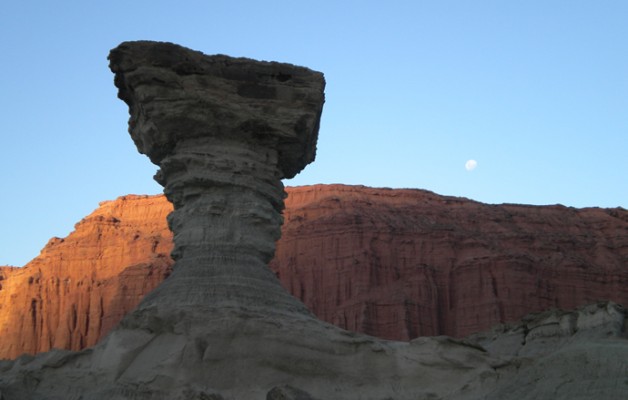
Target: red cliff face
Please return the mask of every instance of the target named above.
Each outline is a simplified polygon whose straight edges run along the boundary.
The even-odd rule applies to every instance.
[[[4,280],[8,279],[11,274],[15,271],[18,271],[19,269],[15,267],[7,266],[0,266],[0,290],[2,290],[3,284],[3,283],[6,284],[7,283],[3,282]],[[3,305],[4,304],[0,303],[0,314],[2,309]]]
[[[93,345],[105,334],[150,291],[168,275],[170,265],[171,235],[166,225],[165,219],[171,208],[162,196],[124,196],[115,201],[102,202],[97,210],[77,224],[74,231],[66,239],[52,238],[39,255],[22,269],[13,269],[0,284],[0,358],[13,358],[25,352],[36,353],[54,348],[79,349]]]
[[[427,191],[375,189],[345,186],[292,187],[286,202],[285,225],[273,265],[285,287],[302,300],[320,318],[346,328],[385,338],[404,340],[423,335],[440,335],[465,336],[504,321],[514,321],[529,313],[553,307],[572,308],[589,302],[608,299],[628,305],[628,211],[621,209],[577,209],[560,206],[488,205],[460,198],[440,196]]]
[[[460,198],[446,197],[419,190],[396,190],[334,185],[288,188],[283,233],[271,266],[287,289],[302,300],[319,318],[349,329],[385,338],[405,340],[422,335],[462,336],[485,329],[497,323],[517,320],[526,314],[553,307],[570,308],[598,300],[609,300],[628,305],[628,211],[621,209],[577,209],[560,206],[487,205]],[[34,353],[55,347],[77,349],[94,344],[170,272],[171,235],[164,219],[172,208],[163,196],[125,196],[115,201],[101,203],[101,207],[78,224],[75,231],[64,239],[52,239],[37,258],[22,269],[0,268],[0,358],[14,357],[24,352]]]

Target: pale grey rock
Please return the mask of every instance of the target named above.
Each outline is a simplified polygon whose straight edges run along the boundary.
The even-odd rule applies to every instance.
[[[560,347],[576,342],[591,342],[611,338],[621,338],[625,336],[626,316],[626,309],[620,305],[610,302],[604,302],[585,306],[573,311],[551,310],[526,316],[518,324],[499,325],[491,331],[470,335],[469,340],[481,346],[494,355],[502,357],[529,357],[555,351]]]
[[[80,352],[55,351],[0,364],[0,391],[6,400],[40,399],[149,400],[304,398],[351,400],[414,400],[628,398],[626,381],[628,345],[625,335],[626,310],[613,304],[601,304],[572,313],[557,311],[528,318],[521,324],[462,340],[443,337],[421,337],[408,343],[387,341],[348,332],[315,319],[302,304],[285,292],[267,267],[279,235],[284,194],[280,179],[293,176],[314,158],[319,119],[322,108],[324,79],[320,73],[291,65],[204,55],[172,44],[148,42],[127,42],[112,51],[110,59],[120,97],[130,106],[130,133],[139,150],[161,167],[156,177],[176,209],[168,220],[174,233],[176,266],[173,274],[96,347]]]
[[[527,316],[520,323],[500,326],[491,331],[470,336],[468,340],[486,349],[488,353],[503,360],[504,364],[496,368],[497,378],[493,384],[476,391],[475,395],[483,399],[614,399],[628,397],[628,362],[628,333],[626,329],[628,310],[610,301],[586,306],[573,311],[553,310]],[[468,399],[469,394],[462,391],[454,399]]]

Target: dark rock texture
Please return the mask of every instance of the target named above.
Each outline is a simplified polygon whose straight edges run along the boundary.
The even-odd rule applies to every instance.
[[[130,113],[129,132],[140,152],[147,155],[155,164],[171,163],[179,159],[178,153],[185,153],[182,143],[189,147],[198,142],[205,143],[209,137],[227,142],[234,140],[244,143],[269,145],[275,149],[276,165],[282,178],[291,178],[314,160],[320,120],[324,99],[325,82],[322,74],[305,68],[283,63],[265,62],[219,55],[210,56],[170,43],[144,42],[126,42],[111,51],[109,58],[119,97],[128,104]],[[167,165],[161,165],[163,173],[168,174]],[[271,157],[260,149],[262,155]],[[166,177],[157,177],[165,182]]]
[[[316,400],[305,392],[299,389],[292,387],[286,384],[285,386],[273,388],[266,396],[266,400]]]

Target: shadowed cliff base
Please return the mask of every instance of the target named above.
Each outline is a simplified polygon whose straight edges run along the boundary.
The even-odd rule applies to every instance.
[[[523,347],[535,342],[543,346],[546,337],[557,338],[550,351],[531,359],[503,351],[496,338],[481,338],[480,343],[495,344],[494,354],[478,344],[442,337],[420,338],[408,343],[386,341],[348,332],[315,319],[302,303],[285,293],[266,265],[271,260],[280,231],[283,190],[280,179],[292,176],[312,160],[322,102],[322,75],[290,65],[206,56],[172,44],[149,42],[127,42],[112,51],[110,58],[121,98],[130,106],[130,132],[139,150],[161,167],[157,176],[174,208],[167,220],[174,233],[174,271],[168,279],[147,297],[98,346],[78,353],[55,351],[32,358],[26,357],[0,365],[0,395],[8,400],[29,398],[98,399],[258,399],[282,396],[329,399],[506,398],[516,392],[516,398],[537,398],[625,397],[628,389],[620,384],[626,372],[622,362],[628,354],[624,332],[625,309],[611,303],[572,313],[544,315],[535,320],[536,331],[526,324]],[[555,375],[539,371],[562,365],[568,365]]]

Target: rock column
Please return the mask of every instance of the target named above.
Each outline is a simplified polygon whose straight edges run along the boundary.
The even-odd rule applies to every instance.
[[[385,341],[340,330],[308,316],[302,305],[284,292],[266,266],[279,234],[283,201],[282,177],[291,177],[313,159],[325,84],[321,74],[293,66],[216,56],[208,57],[172,44],[145,42],[120,44],[109,56],[121,98],[130,106],[130,132],[139,150],[161,167],[157,177],[176,208],[168,220],[175,234],[176,269],[171,277],[98,345],[82,352],[51,351],[34,358],[22,357],[15,361],[0,362],[0,398],[7,400],[52,398],[59,399],[271,399],[282,398],[355,400],[473,399],[592,398],[626,398],[624,367],[628,346],[620,342],[625,313],[615,308],[613,318],[603,318],[603,335],[587,336],[591,326],[600,324],[598,316],[576,325],[577,315],[565,319],[578,329],[559,330],[564,339],[548,336],[547,323],[540,323],[542,342],[552,344],[556,351],[512,355],[513,340],[521,343],[520,328],[500,340],[494,331],[485,342],[501,357],[495,358],[480,345],[443,337],[417,339],[407,343]],[[549,316],[549,325],[556,326],[556,316]],[[529,334],[523,342],[532,342]]]
[[[308,313],[304,306],[285,291],[267,265],[274,255],[275,243],[280,237],[285,194],[281,179],[292,177],[314,159],[320,117],[324,100],[324,79],[321,73],[287,64],[262,62],[221,56],[209,56],[169,43],[143,42],[125,42],[112,51],[109,58],[120,98],[128,104],[130,114],[129,131],[140,152],[147,155],[160,169],[155,177],[176,210],[167,218],[176,243],[172,255],[176,263],[174,274],[142,302],[140,308],[179,309],[187,307],[233,308],[272,313]]]

